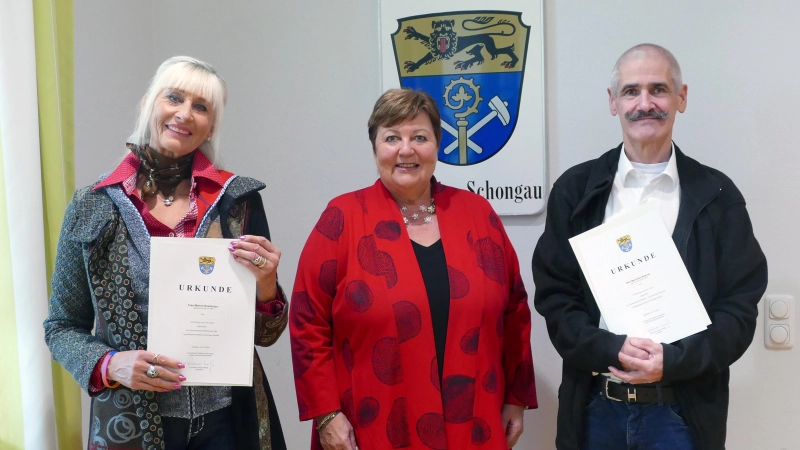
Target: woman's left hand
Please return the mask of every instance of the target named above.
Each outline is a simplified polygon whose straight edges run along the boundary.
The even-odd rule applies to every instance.
[[[256,276],[257,284],[256,289],[258,301],[266,301],[274,299],[277,295],[277,269],[281,254],[280,250],[263,236],[242,235],[239,239],[231,241],[229,250],[238,262],[245,265]]]
[[[514,447],[523,432],[523,425],[524,407],[510,404],[504,404],[502,411],[502,416],[503,426],[506,433],[507,445],[509,449]]]

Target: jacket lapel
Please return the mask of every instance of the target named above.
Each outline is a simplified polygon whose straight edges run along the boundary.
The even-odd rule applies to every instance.
[[[677,167],[681,186],[681,197],[679,213],[672,238],[681,256],[685,259],[688,240],[693,226],[701,210],[718,195],[721,188],[720,181],[695,160],[683,154],[676,144],[675,146]]]
[[[582,232],[597,226],[602,222],[605,205],[608,198],[616,171],[620,155],[622,143],[618,147],[607,152],[597,160],[597,164],[593,164],[584,192],[583,196],[576,206],[571,218],[574,220],[582,214],[593,214],[588,223],[588,228],[580,231]],[[586,211],[589,206],[599,194],[604,201],[599,201],[599,204],[595,203],[595,211]],[[587,224],[586,220],[579,222]]]

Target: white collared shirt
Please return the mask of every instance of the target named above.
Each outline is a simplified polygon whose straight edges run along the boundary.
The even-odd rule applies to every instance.
[[[617,170],[606,208],[603,223],[616,216],[629,211],[645,203],[656,202],[665,225],[670,235],[674,232],[680,205],[680,184],[677,167],[674,147],[673,143],[669,161],[665,163],[650,164],[632,163],[626,155],[624,145],[621,152]]]
[[[663,221],[670,235],[673,233],[677,220],[680,204],[680,183],[677,168],[674,144],[673,142],[669,161],[664,163],[650,164],[632,163],[627,156],[623,145],[611,192],[606,207],[603,223],[616,216],[629,211],[644,203],[656,202]],[[601,315],[599,327],[608,330],[607,325]],[[610,372],[603,375],[611,376]]]

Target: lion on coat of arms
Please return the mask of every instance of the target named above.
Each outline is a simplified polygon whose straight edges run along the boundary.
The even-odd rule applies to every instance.
[[[507,55],[510,59],[501,63],[502,66],[509,69],[515,67],[519,59],[514,52],[514,45],[498,48],[492,36],[512,36],[516,31],[516,27],[507,20],[500,20],[494,24],[487,25],[495,17],[477,17],[473,19],[467,19],[462,22],[462,27],[469,31],[478,31],[496,27],[506,27],[504,31],[462,36],[458,36],[454,30],[455,20],[442,20],[432,21],[432,31],[429,36],[423,35],[410,26],[406,27],[403,31],[407,34],[406,40],[413,39],[421,41],[430,51],[418,61],[405,61],[404,66],[407,72],[413,72],[423,65],[442,59],[449,59],[468,47],[473,46],[465,51],[471,57],[463,61],[455,61],[455,69],[465,70],[475,65],[481,65],[484,61],[481,51],[485,48],[493,60],[500,55]],[[467,27],[474,24],[481,25],[475,28]],[[510,32],[506,32],[509,26]]]

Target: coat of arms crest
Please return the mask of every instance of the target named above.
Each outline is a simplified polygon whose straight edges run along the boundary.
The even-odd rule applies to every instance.
[[[616,240],[617,244],[619,247],[623,252],[627,252],[631,251],[632,247],[632,241],[630,236],[626,235]]]
[[[509,140],[517,123],[530,27],[521,23],[521,13],[505,11],[458,11],[409,17],[398,19],[399,28],[392,36],[396,63],[401,86],[427,92],[437,101],[441,113],[443,134],[438,157],[439,161],[453,165],[469,165],[481,163],[498,153]]]
[[[213,272],[215,263],[215,257],[202,256],[198,258],[199,262],[199,268],[202,274],[208,275]]]

